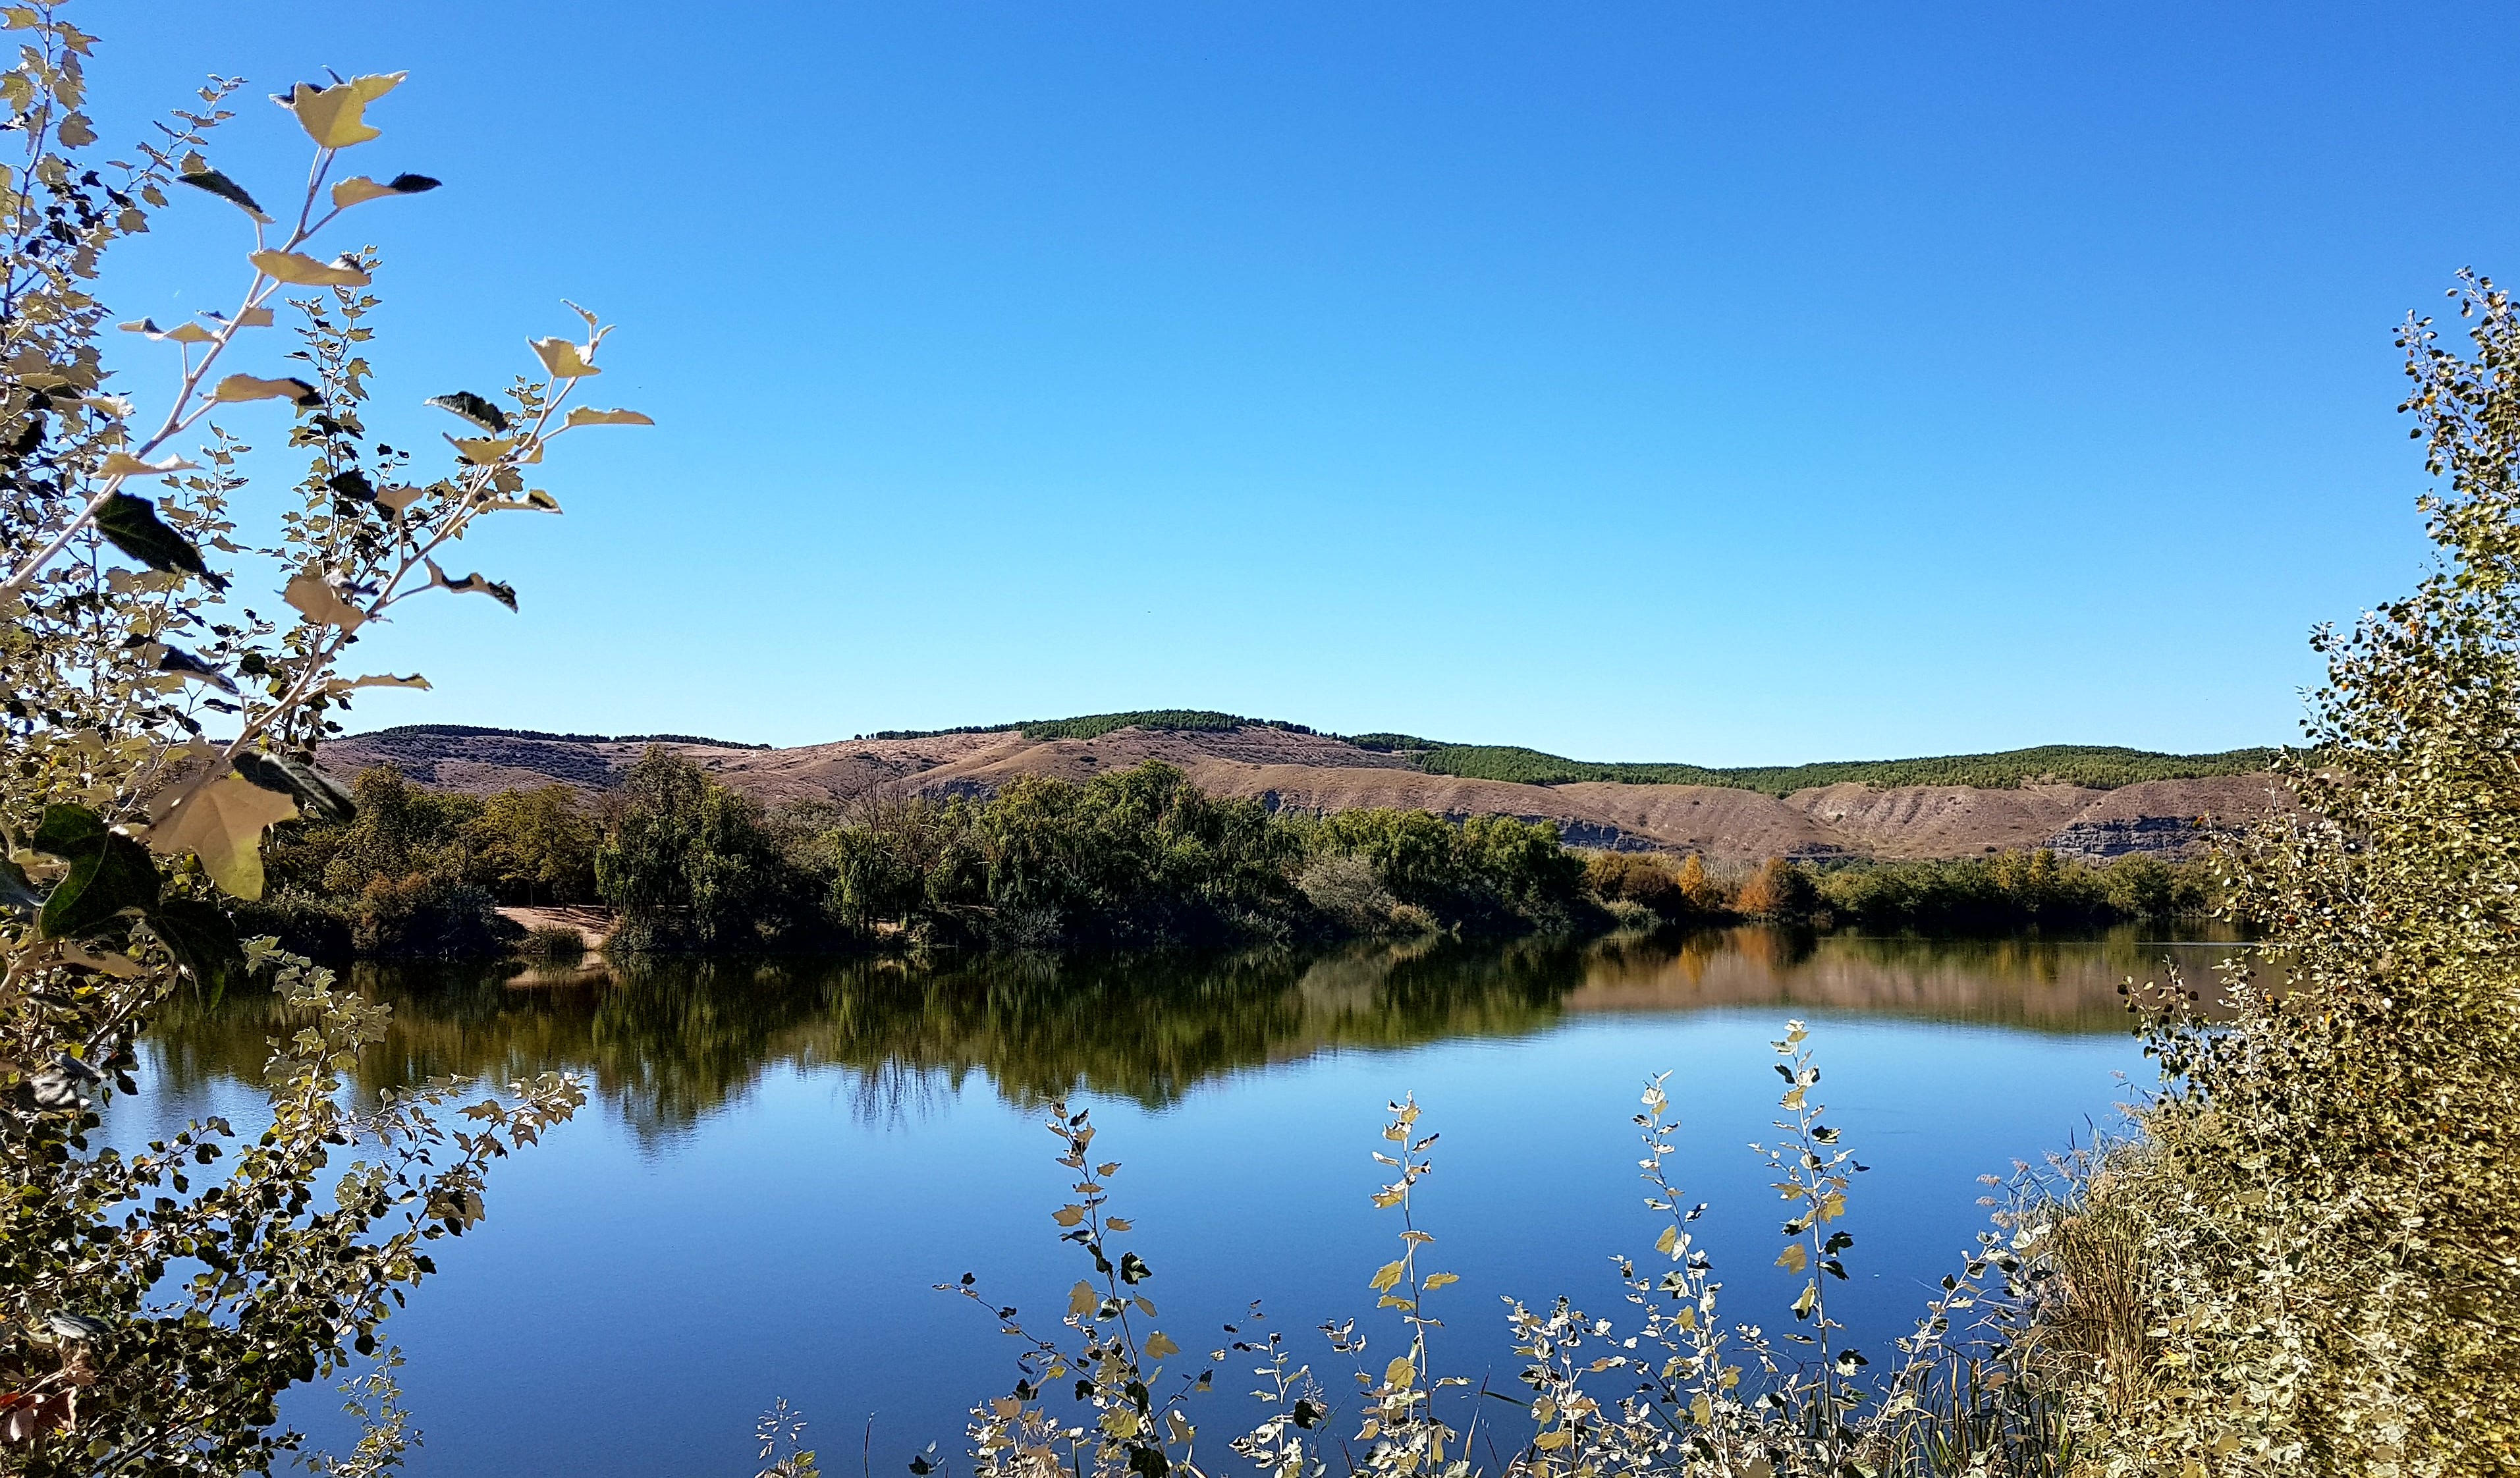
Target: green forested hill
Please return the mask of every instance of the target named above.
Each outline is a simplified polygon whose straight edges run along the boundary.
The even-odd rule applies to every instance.
[[[1794,766],[1711,768],[1676,762],[1587,762],[1519,746],[1458,744],[1391,732],[1336,737],[1368,750],[1408,755],[1426,773],[1536,784],[1605,782],[1716,785],[1749,789],[1779,796],[1804,788],[1851,781],[1879,787],[1927,784],[2007,787],[2047,782],[2107,789],[2143,781],[2199,778],[2252,773],[2265,768],[2273,751],[2260,747],[2185,756],[2115,746],[2049,745],[1990,753],[1866,761],[1823,762]],[[1303,725],[1204,710],[1145,710],[936,731],[893,731],[871,736],[879,739],[920,739],[947,733],[1019,733],[1032,739],[1090,739],[1129,727],[1188,733],[1216,733],[1258,726],[1303,735],[1318,733]]]
[[[1577,761],[1521,747],[1429,744],[1417,754],[1419,767],[1431,773],[1542,784],[1595,781],[1723,785],[1781,795],[1812,786],[1853,782],[1880,787],[1928,784],[2010,787],[2026,784],[2058,783],[2105,789],[2145,781],[2247,774],[2266,768],[2273,751],[2259,747],[2189,756],[2112,746],[2051,745],[1992,753],[1870,761],[1824,762],[1786,767],[1708,768],[1677,763],[1600,763]],[[1376,747],[1417,749],[1415,742]]]

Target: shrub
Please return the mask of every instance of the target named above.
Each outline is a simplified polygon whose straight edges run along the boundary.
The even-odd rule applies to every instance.
[[[394,876],[374,876],[359,893],[351,912],[351,946],[361,956],[391,958],[469,958],[502,953],[522,931],[499,914],[489,893],[444,872],[425,871]]]
[[[1394,916],[1403,905],[1385,888],[1371,864],[1353,855],[1333,853],[1321,856],[1308,863],[1296,880],[1299,889],[1313,906],[1349,931],[1371,935],[1393,927]]]
[[[2265,980],[2228,975],[2229,1025],[2205,1022],[2175,976],[2152,1025],[2166,1092],[2142,1116],[2143,1139],[2106,1161],[2082,1197],[2134,1249],[2132,1282],[2152,1345],[2105,1364],[2122,1405],[2093,1402],[2084,1417],[2095,1458],[2116,1474],[2181,1473],[2210,1456],[2215,1474],[2512,1472],[2520,1459],[2520,802],[2511,778],[2520,732],[2520,316],[2492,283],[2467,277],[2457,294],[2473,352],[2445,350],[2428,320],[2410,320],[2401,336],[2428,470],[2450,485],[2420,502],[2443,560],[2410,597],[2379,606],[2348,634],[2319,633],[2328,680],[2314,697],[2308,751],[2286,756],[2279,771],[2302,806],[2269,818],[2230,859],[2234,917],[2264,933]]]
[[[578,929],[569,925],[547,923],[527,929],[518,947],[518,953],[533,960],[567,961],[582,958],[587,950],[584,934]]]
[[[1742,884],[1734,900],[1734,910],[1747,917],[1786,922],[1809,921],[1822,902],[1820,891],[1810,872],[1792,861],[1771,858]]]

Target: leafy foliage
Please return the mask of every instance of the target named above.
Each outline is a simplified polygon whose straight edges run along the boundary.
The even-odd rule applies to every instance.
[[[2470,329],[2466,353],[2444,346],[2430,319],[2410,319],[2400,336],[2413,388],[2405,404],[2443,488],[2420,502],[2442,561],[2414,592],[2317,640],[2328,665],[2307,728],[2318,764],[2287,756],[2280,771],[2303,804],[2263,824],[2233,860],[2234,914],[2264,934],[2264,980],[2235,969],[2224,983],[2236,1016],[2225,1029],[2199,1021],[2180,981],[2149,1001],[2168,1091],[2143,1116],[2144,1139],[2102,1160],[2079,1188],[2083,1211],[2131,1251],[2120,1276],[2142,1338],[2093,1361],[2082,1421],[2108,1474],[2275,1473],[2470,1474],[2520,1469],[2520,1223],[2509,1213],[2520,1188],[2520,317],[2506,292],[2472,275],[2452,294]]]
[[[580,374],[520,380],[503,395],[506,434],[458,442],[452,468],[429,479],[366,425],[377,253],[309,254],[343,211],[430,188],[425,176],[333,181],[340,151],[380,136],[365,114],[400,73],[298,85],[279,101],[315,149],[287,225],[202,155],[237,84],[216,78],[123,162],[98,158],[83,67],[96,43],[53,2],[0,8],[17,52],[0,82],[15,157],[0,180],[0,1468],[30,1475],[265,1471],[298,1440],[275,1424],[282,1392],[381,1353],[376,1327],[430,1266],[422,1244],[476,1223],[486,1166],[567,1116],[582,1097],[575,1083],[550,1076],[463,1107],[467,1131],[439,1123],[466,1085],[441,1081],[371,1105],[347,1098],[339,1075],[382,1028],[382,1013],[266,940],[240,940],[234,913],[265,895],[264,833],[301,814],[343,826],[352,802],[312,765],[313,748],[362,688],[422,680],[338,672],[360,628],[444,582],[431,559],[490,513],[557,506],[524,478],[543,462]],[[249,1137],[208,1118],[130,1154],[97,1142],[101,1107],[140,1066],[133,1045],[190,982],[210,998],[251,970],[272,978],[284,1008],[261,1076],[271,1114]],[[109,387],[100,339],[111,317],[95,287],[109,247],[147,226],[181,183],[186,206],[236,212],[251,229],[236,308],[161,327],[146,318],[120,324],[168,381],[159,405]],[[239,542],[247,446],[231,428],[266,417],[307,466],[258,547]],[[405,1435],[382,1369],[359,1385],[375,1422],[356,1455],[314,1460],[319,1472],[373,1472],[392,1463]],[[255,375],[235,368],[286,307],[296,328],[289,375]],[[284,571],[277,603],[236,591],[238,556]],[[587,372],[607,331],[589,316],[574,369]]]

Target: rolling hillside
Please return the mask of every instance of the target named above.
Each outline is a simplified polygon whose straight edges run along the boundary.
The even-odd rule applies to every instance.
[[[2261,814],[2271,804],[2262,750],[2186,757],[2112,748],[2062,746],[1943,758],[1725,770],[1681,765],[1592,764],[1519,748],[1443,744],[1399,735],[1330,736],[1297,725],[1177,709],[936,732],[897,732],[784,750],[689,736],[611,737],[417,725],[346,737],[325,746],[327,767],[345,772],[390,762],[425,785],[479,792],[561,782],[591,792],[608,788],[652,742],[685,755],[728,784],[772,803],[987,793],[1018,775],[1049,775],[1075,782],[1156,758],[1179,767],[1212,794],[1257,797],[1274,807],[1325,812],[1369,805],[1422,809],[1453,817],[1494,814],[1555,822],[1572,844],[1703,853],[1720,862],[1773,857],[1944,857],[2042,846],[2095,859],[2132,851],[2185,852],[2214,830]]]

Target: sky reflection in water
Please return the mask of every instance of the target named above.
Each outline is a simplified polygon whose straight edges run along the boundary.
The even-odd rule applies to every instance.
[[[1059,1093],[1094,1106],[1157,1305],[1191,1370],[1255,1297],[1338,1396],[1349,1384],[1311,1326],[1372,1308],[1367,1282],[1398,1226],[1368,1206],[1383,1102],[1414,1091],[1442,1138],[1419,1218],[1462,1283],[1442,1294],[1439,1366],[1512,1387],[1499,1296],[1571,1296],[1597,1315],[1623,1316],[1609,1255],[1648,1249],[1657,1229],[1640,1204],[1632,1116],[1643,1078],[1664,1070],[1685,1128],[1678,1171],[1687,1194],[1714,1203],[1702,1224],[1735,1319],[1779,1323],[1788,1279],[1773,1266],[1778,1204],[1746,1142],[1766,1137],[1778,1086],[1768,1043],[1791,1014],[1813,1021],[1825,1100],[1871,1171],[1858,1180],[1843,1320],[1877,1358],[1983,1223],[1976,1177],[2091,1137],[2148,1077],[2116,990],[2174,953],[2197,975],[2228,949],[2141,939],[1965,941],[1815,939],[1747,928],[1673,941],[1123,961],[991,960],[932,970],[876,962],[675,964],[580,972],[359,966],[357,984],[395,1005],[394,1031],[360,1065],[362,1093],[451,1071],[502,1079],[556,1066],[587,1073],[595,1096],[581,1118],[494,1175],[487,1225],[436,1253],[443,1272],[388,1328],[427,1443],[410,1465],[417,1478],[502,1473],[649,1475],[748,1472],[750,1418],[782,1394],[807,1413],[829,1467],[857,1450],[874,1415],[874,1472],[891,1475],[928,1440],[957,1453],[964,1406],[1011,1380],[1012,1348],[976,1310],[929,1289],[964,1273],[1050,1323],[1082,1268],[1050,1220],[1065,1188],[1037,1110]],[[150,1044],[141,1098],[118,1104],[111,1129],[126,1142],[204,1111],[249,1121],[271,1003],[243,997],[170,1016]],[[295,1417],[329,1443],[344,1433],[321,1397],[296,1403]],[[1236,1412],[1214,1400],[1201,1444],[1220,1441]]]

